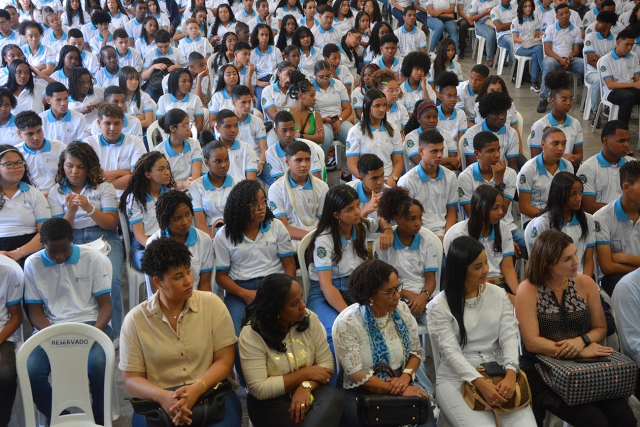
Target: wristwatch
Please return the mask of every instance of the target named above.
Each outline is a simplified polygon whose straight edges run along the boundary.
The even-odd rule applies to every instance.
[[[503,192],[506,188],[506,183],[502,182],[504,183],[502,183],[498,185],[494,185],[495,187],[499,192]]]
[[[304,389],[312,390],[313,387],[309,381],[304,381],[301,383],[301,387],[306,388]]]
[[[581,337],[584,342],[585,346],[585,347],[590,345],[591,343],[591,341],[587,334],[583,334]]]
[[[399,179],[399,177],[394,175],[395,176],[391,176],[392,179],[397,182]]]
[[[426,293],[428,297],[428,301],[430,301],[432,298],[431,293],[426,289],[424,289],[420,292],[422,293]]]
[[[403,370],[402,374],[408,374],[411,378],[412,381],[415,381],[415,372],[413,369],[407,368]]]

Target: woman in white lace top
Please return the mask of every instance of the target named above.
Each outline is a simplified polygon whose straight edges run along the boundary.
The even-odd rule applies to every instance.
[[[424,386],[416,382],[416,373],[424,358],[423,349],[417,331],[417,323],[406,304],[400,301],[400,293],[402,284],[394,267],[380,260],[369,260],[357,267],[351,275],[348,289],[355,303],[341,312],[334,324],[334,346],[339,362],[345,400],[345,411],[343,417],[343,425],[360,426],[355,399],[364,394],[387,394],[406,397],[427,397]],[[374,369],[383,364],[389,365],[396,372],[396,377],[390,380],[386,374],[380,373],[374,376]],[[430,410],[428,421],[417,426],[421,427],[435,427],[435,420]]]
[[[499,406],[512,397],[515,392],[516,375],[519,370],[518,360],[519,356],[517,326],[512,304],[503,289],[486,281],[489,270],[484,246],[476,239],[468,236],[463,236],[455,239],[449,248],[445,272],[447,287],[427,305],[427,323],[430,334],[435,342],[434,356],[441,359],[436,374],[436,395],[439,405],[448,425],[455,427],[495,427],[496,421],[491,411],[473,411],[464,400],[461,393],[461,385],[465,382],[473,383],[490,405]],[[535,427],[536,423],[531,407],[527,406],[513,412],[499,414],[502,426]],[[506,377],[495,386],[487,380],[475,369],[482,363],[495,361],[506,369]]]

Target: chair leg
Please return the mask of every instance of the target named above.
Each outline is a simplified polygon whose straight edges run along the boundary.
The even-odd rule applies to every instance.
[[[583,120],[588,120],[591,112],[590,100],[593,88],[590,86],[585,85],[586,93],[585,95],[583,90],[584,101],[580,103],[583,107]]]
[[[477,64],[482,64],[483,58],[484,49],[485,45],[485,40],[483,39],[481,39],[477,41],[478,47],[477,53],[478,52],[477,60]]]
[[[600,103],[595,116],[593,120],[593,124],[591,128],[591,133],[595,132],[595,129],[598,121],[600,117],[601,113],[603,109],[603,105],[601,101]]]
[[[500,48],[499,46],[499,55],[497,71],[497,75],[501,76],[504,66],[504,61],[506,54],[506,49]]]

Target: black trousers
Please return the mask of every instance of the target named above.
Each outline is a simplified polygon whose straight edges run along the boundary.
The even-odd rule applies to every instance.
[[[464,19],[460,19],[457,21],[458,31],[458,39],[459,49],[462,53],[465,49],[467,44],[466,39],[468,35],[468,30],[470,27],[469,23]]]
[[[619,106],[618,113],[618,120],[628,123],[630,119],[633,108],[635,105],[640,104],[640,89],[632,88],[628,88],[626,89],[618,89],[611,91],[607,97],[609,101]]]
[[[581,405],[569,406],[553,391],[545,384],[542,378],[535,369],[525,370],[532,392],[532,407],[538,427],[542,427],[546,412],[550,412],[574,427],[636,427],[637,423],[632,409],[624,398],[610,399]]]
[[[622,274],[605,275],[601,280],[601,286],[609,296],[612,296],[613,291],[618,282],[627,274]]]
[[[6,237],[0,238],[0,251],[12,251],[18,248],[31,241],[36,234],[37,233],[28,234],[19,236]],[[18,263],[23,269],[24,265],[25,258],[21,258]]]
[[[342,393],[337,389],[328,385],[323,385],[313,391],[314,400],[309,411],[306,416],[304,421],[298,423],[290,419],[290,415],[288,411],[291,403],[291,398],[288,393],[284,395],[274,398],[265,400],[259,400],[250,394],[247,395],[247,407],[250,420],[255,427],[338,427],[344,410],[344,401]]]
[[[8,341],[4,341],[0,346],[0,427],[7,427],[11,417],[12,408],[15,398],[17,387],[17,377],[15,351],[15,343]]]

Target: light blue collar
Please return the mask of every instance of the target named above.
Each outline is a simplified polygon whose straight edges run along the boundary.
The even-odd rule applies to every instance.
[[[442,109],[442,104],[440,104],[437,108],[438,112],[438,116],[439,120],[456,120],[457,116],[456,108],[454,107],[450,117],[447,117],[443,114]]]
[[[257,47],[253,50],[255,51],[257,55],[264,57],[265,55],[270,54],[273,52],[273,47],[270,45],[268,45],[267,53],[266,54],[262,53],[259,47]]]
[[[491,231],[489,235],[486,239],[487,240],[495,240],[495,228],[492,224],[491,229]],[[481,235],[477,237],[479,238],[477,239],[483,239],[483,236]]]
[[[607,38],[603,37],[601,33],[600,32],[596,32],[596,36],[598,40],[614,40],[613,34],[610,30],[609,35]],[[615,55],[615,50],[613,52]]]
[[[432,180],[427,174],[424,170],[422,166],[422,165],[421,161],[417,167],[416,166],[421,181],[424,182]],[[435,178],[435,180],[439,180],[444,179],[444,174],[443,170],[441,166],[438,166],[438,172]]]
[[[493,131],[489,129],[486,123],[486,119],[484,119],[481,123],[482,130],[494,133],[498,135],[503,135],[507,133],[506,125],[503,125],[497,132],[493,132]]]
[[[165,143],[165,148],[169,157],[173,158],[173,157],[177,156],[182,153],[180,153],[176,152],[172,147],[170,142],[170,138],[167,138],[164,143]],[[188,140],[183,140],[183,150],[182,155],[191,151],[191,148],[189,143]]]
[[[408,79],[403,83],[405,91],[406,92],[414,92],[414,91],[409,84]],[[419,82],[418,88],[415,91],[421,92],[423,90],[422,87],[421,83]]]
[[[406,249],[407,247],[403,245],[399,238],[397,234],[397,227],[393,232],[394,235],[393,246],[394,249],[399,250]],[[408,248],[410,250],[419,250],[421,241],[421,237],[420,233],[417,233],[414,237],[413,241],[412,242]]]
[[[311,181],[310,177],[307,177],[307,181],[305,183],[302,187],[302,189],[307,190],[313,190],[312,182]],[[297,188],[299,185],[294,181],[293,180],[289,174],[289,183],[292,189],[293,188]]]
[[[553,115],[551,111],[547,116],[550,126],[557,127],[567,127],[571,126],[572,122],[570,116],[567,114],[565,114],[565,120],[564,124],[560,125]]]
[[[47,115],[49,121],[52,122],[59,122],[57,121],[64,122],[70,122],[71,120],[71,110],[68,110],[61,120],[56,119],[54,115],[53,114],[52,109],[49,109]]]
[[[27,44],[25,48],[25,54],[34,55],[39,55],[44,53],[44,47],[41,43],[39,46],[36,53],[32,53],[30,46],[30,45]]]
[[[392,113],[397,111],[398,109],[398,107],[397,102],[394,102],[390,108],[389,112]]]
[[[371,125],[369,125],[371,132],[386,132],[387,130],[383,122],[381,122],[380,127],[381,128],[377,129]]]
[[[621,201],[622,197],[619,197],[614,203],[614,209],[616,217],[618,221],[630,221],[630,219],[624,211],[622,205]]]
[[[104,39],[100,33],[96,36],[98,40],[102,42]],[[112,34],[109,34],[108,42],[112,42],[114,39]]]
[[[603,155],[602,150],[596,155],[596,158],[598,162],[601,167],[612,167],[613,165],[607,161]],[[626,159],[624,157],[620,157],[618,161],[615,166],[620,167],[626,163]]]
[[[253,9],[251,13],[252,14],[248,14],[244,8],[242,11],[243,16],[246,17],[255,17],[257,15],[255,11]]]
[[[15,116],[12,114],[10,114],[10,118],[6,124],[4,126],[0,125],[0,128],[6,128],[15,127]],[[25,142],[24,147],[26,147],[26,143]],[[44,149],[43,150],[44,152]]]
[[[149,201],[154,201],[157,199],[154,199],[151,195],[147,193],[145,197],[146,200]],[[163,184],[161,187],[160,193],[158,194],[162,194],[164,193],[168,190],[166,188]]]
[[[239,150],[241,148],[239,140],[235,139],[233,143],[229,150]]]
[[[190,37],[185,37],[185,41],[188,43],[199,42],[202,38],[202,37],[198,35],[198,37],[194,40],[190,39]]]
[[[280,140],[279,142],[278,140],[275,145],[275,147],[278,157],[286,157],[286,152],[282,149]]]
[[[470,95],[476,95],[476,94],[472,89],[469,83],[467,81],[467,90]]]
[[[111,146],[109,145],[121,146],[123,143],[125,139],[125,135],[123,132],[120,137],[118,141],[116,143],[112,144],[107,141],[101,133],[99,137],[100,143],[104,146]]]
[[[198,235],[195,227],[191,226],[189,230],[185,244],[187,246],[192,246],[198,242]],[[169,230],[167,229],[162,232],[162,235],[166,237],[170,237]]]
[[[350,241],[355,241],[356,235],[356,227],[354,224],[352,227]],[[341,245],[343,245],[347,243],[347,241],[341,234],[340,237],[340,241]]]
[[[217,189],[211,182],[208,173],[203,176],[203,185],[204,189],[209,191],[213,191]],[[225,178],[221,187],[222,188],[228,188],[232,186],[233,182],[233,180],[230,174],[226,174]]]
[[[580,225],[580,224],[576,216],[575,211],[574,213],[572,219],[568,224],[569,225]],[[567,224],[566,222],[565,224],[563,220],[563,225],[567,225]]]
[[[415,34],[417,31],[417,27],[414,25],[413,29],[410,31],[409,32],[406,28],[406,24],[401,27],[402,29],[402,33],[405,34]]]
[[[556,22],[555,26],[556,28],[556,30],[562,30],[562,28],[560,26],[559,22]],[[573,24],[570,21],[569,23],[568,30],[573,30],[574,28]]]
[[[542,175],[546,175],[548,172],[544,164],[543,158],[543,154],[542,153],[536,156],[536,165],[538,173]],[[566,165],[562,158],[558,163],[558,169],[559,171],[563,171],[566,169]]]
[[[67,34],[63,29],[61,38],[59,39],[56,38],[54,32],[52,31],[49,36],[50,41],[54,42],[57,41],[62,40],[66,40],[68,39],[68,35]]]
[[[631,53],[629,53],[623,57],[621,57],[616,53],[615,48],[612,52],[612,56],[614,60],[618,60],[622,58],[628,59],[631,55]]]
[[[120,70],[120,66],[118,66],[118,70],[115,74],[111,74],[105,66],[104,70],[105,76],[109,79],[113,78],[117,76],[119,76]]]
[[[473,165],[472,171],[474,180],[477,181],[484,182],[485,180],[481,173],[479,166],[479,162],[475,162]]]
[[[222,94],[225,100],[226,99],[230,99],[231,97],[226,89],[227,88],[223,88],[222,90]]]
[[[334,28],[332,27],[328,30],[324,30],[322,26],[319,26],[318,28],[320,33],[323,34],[326,32],[332,33],[335,32]]]
[[[502,11],[511,10],[512,10],[512,7],[510,3],[509,7],[505,8],[501,3],[500,6],[499,6]]]
[[[116,53],[119,59],[120,58],[128,59],[132,57],[131,49],[129,48],[127,48],[127,51],[125,55],[123,56],[121,56],[117,50],[116,48]]]
[[[172,47],[169,47],[169,49],[166,55],[162,54],[159,50],[160,49],[156,48],[156,56],[159,57],[166,57],[173,54],[173,52]]]
[[[80,251],[79,247],[72,243],[72,250],[71,254],[62,264],[78,264],[80,256]],[[44,267],[51,267],[56,265],[55,261],[49,258],[46,253],[46,249],[42,249],[40,253],[41,257],[41,261],[43,262]]]
[[[169,94],[171,102],[188,102],[189,100],[189,94],[185,94],[182,100],[178,100],[173,94]]]
[[[43,147],[39,150],[32,150],[32,149],[28,147],[26,143],[23,143],[23,148],[27,153],[31,154],[35,154],[39,152],[43,153],[52,151],[51,150],[51,144],[49,140],[45,138],[44,141]],[[12,119],[13,121],[13,117],[12,115]]]
[[[380,57],[378,61],[378,63],[380,67],[380,69],[384,69],[388,68],[384,63],[383,57]],[[398,58],[394,56],[392,67],[396,66],[400,63],[399,62]]]

